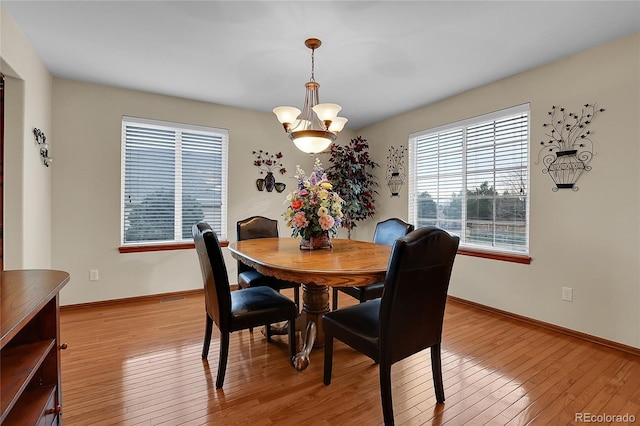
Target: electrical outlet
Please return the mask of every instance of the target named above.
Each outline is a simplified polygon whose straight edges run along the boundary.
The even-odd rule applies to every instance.
[[[562,287],[562,300],[572,302],[573,300],[573,288],[567,287]]]
[[[96,269],[91,269],[90,272],[90,280],[93,281],[98,281],[99,279],[99,271]]]

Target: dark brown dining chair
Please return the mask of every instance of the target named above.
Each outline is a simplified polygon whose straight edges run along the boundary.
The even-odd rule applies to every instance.
[[[414,226],[398,218],[390,218],[377,224],[374,234],[373,243],[392,245],[397,238],[402,237],[414,230]],[[381,297],[384,289],[384,283],[380,282],[365,286],[332,287],[332,310],[338,309],[338,296],[339,292],[345,293],[357,299],[360,303]]]
[[[254,269],[239,261],[237,262],[238,278],[238,284],[240,288],[248,288],[262,286],[267,286],[279,291],[286,288],[293,288],[294,292],[294,300],[297,306],[300,306],[299,299],[300,283],[291,282],[263,275]],[[277,220],[270,219],[262,216],[253,216],[248,218],[241,220],[236,223],[236,233],[237,241],[259,238],[279,237]]]
[[[460,238],[436,227],[422,227],[395,241],[389,262],[384,292],[381,298],[327,313],[323,316],[322,323],[325,335],[324,366],[324,385],[330,385],[332,372],[333,339],[336,338],[379,363],[381,398],[385,425],[394,425],[391,379],[391,365],[427,348],[431,350],[431,363],[436,399],[439,404],[445,401],[441,364],[441,339],[446,300],[450,277]]]
[[[228,276],[221,248],[216,234],[206,222],[200,222],[192,226],[192,231],[204,283],[206,316],[206,324],[202,358],[206,360],[208,356],[214,321],[220,332],[220,349],[216,388],[222,388],[224,380],[229,350],[229,341],[230,333],[236,331],[288,320],[289,356],[290,363],[296,351],[295,319],[299,313],[294,302],[269,287],[257,287],[230,291]],[[267,340],[270,341],[270,335],[267,331]]]

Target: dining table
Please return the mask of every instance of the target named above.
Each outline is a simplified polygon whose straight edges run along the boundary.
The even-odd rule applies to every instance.
[[[362,286],[384,281],[392,246],[370,242],[346,239],[331,239],[331,247],[311,250],[300,248],[300,239],[292,238],[257,238],[229,243],[228,248],[235,259],[255,269],[262,274],[284,280],[300,283],[303,290],[301,320],[297,328],[306,330],[301,351],[294,357],[293,364],[300,371],[308,366],[308,354],[310,349],[324,346],[324,336],[321,319],[323,315],[329,311],[329,287],[346,286]]]

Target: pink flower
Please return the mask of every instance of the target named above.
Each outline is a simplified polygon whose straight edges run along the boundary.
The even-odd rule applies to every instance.
[[[291,221],[294,227],[299,228],[304,228],[308,226],[309,224],[308,220],[307,220],[304,212],[298,212],[293,215],[293,216]]]
[[[301,189],[300,191],[299,189],[298,195],[301,197],[305,197],[309,195],[311,193],[306,189]]]
[[[331,229],[334,225],[335,221],[333,217],[329,215],[319,216],[319,223],[321,227],[323,230],[327,230]]]

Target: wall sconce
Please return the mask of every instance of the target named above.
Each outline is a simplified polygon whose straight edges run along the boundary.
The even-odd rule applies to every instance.
[[[35,127],[33,131],[35,138],[35,140],[39,148],[39,153],[42,159],[43,164],[48,168],[53,159],[53,158],[48,156],[48,145],[46,142],[46,137],[42,131],[36,128]]]
[[[387,183],[391,193],[391,197],[398,196],[401,188],[403,186],[405,178],[404,167],[404,158],[405,148],[402,144],[397,150],[393,145],[389,149],[389,154],[387,158]]]
[[[555,185],[552,189],[555,193],[560,189],[571,189],[577,192],[579,188],[575,184],[583,172],[592,170],[589,163],[595,154],[593,143],[590,138],[592,132],[587,129],[597,114],[606,110],[598,107],[594,104],[584,104],[580,114],[566,111],[564,107],[558,107],[554,105],[548,113],[550,117],[549,122],[542,125],[547,129],[546,135],[551,139],[539,142],[542,146],[538,156],[538,164],[542,155],[543,173],[548,173]]]

